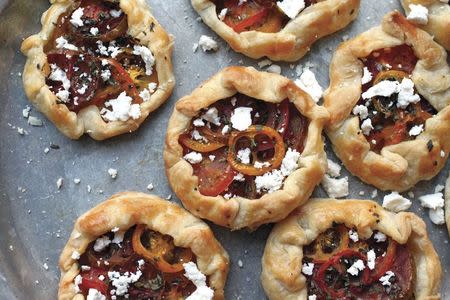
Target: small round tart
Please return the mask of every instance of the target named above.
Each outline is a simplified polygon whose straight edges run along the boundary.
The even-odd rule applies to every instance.
[[[80,0],[49,1],[53,4],[42,16],[42,28],[39,33],[28,38],[23,42],[21,50],[27,57],[23,77],[23,82],[26,94],[33,105],[49,118],[62,133],[72,139],[77,139],[85,133],[98,141],[136,130],[149,114],[166,101],[172,92],[175,83],[171,60],[173,40],[158,23],[144,0]]]
[[[182,299],[191,296],[192,299],[224,299],[224,288],[229,266],[229,260],[226,252],[215,238],[211,230],[206,224],[178,206],[155,196],[134,192],[124,192],[113,196],[81,216],[76,222],[72,234],[61,255],[60,262],[61,277],[58,295],[59,300],[84,299]]]
[[[408,16],[411,12],[411,8],[416,9],[413,5],[420,5],[428,10],[428,21],[420,19],[415,22],[418,23],[419,27],[427,31],[430,35],[434,36],[435,40],[439,43],[445,48],[450,51],[450,5],[448,1],[442,0],[402,0],[401,3]]]
[[[246,227],[253,229],[264,223],[275,222],[284,218],[296,207],[306,201],[323,176],[326,166],[326,158],[321,132],[328,119],[328,114],[324,108],[316,105],[310,97],[290,80],[279,75],[258,71],[250,67],[228,67],[205,82],[190,95],[183,98],[177,103],[168,125],[164,156],[169,183],[186,208],[195,215],[234,230]]]
[[[411,24],[398,11],[385,15],[381,26],[374,28],[339,46],[332,60],[330,68],[330,86],[324,94],[324,105],[329,110],[331,118],[326,130],[335,151],[348,170],[365,182],[384,190],[404,191],[414,186],[418,181],[431,179],[444,167],[450,147],[450,140],[447,135],[450,130],[450,69],[446,61],[447,55],[444,49],[432,40],[430,35]]]
[[[252,58],[257,59],[266,56],[275,61],[296,61],[307,53],[314,42],[321,38],[344,28],[357,17],[360,4],[360,0],[250,0],[245,1],[233,0],[191,0],[194,9],[198,12],[205,23],[228,43],[234,50]]]
[[[375,202],[366,200],[312,199],[305,205],[297,209],[286,219],[276,225],[269,236],[262,260],[262,285],[269,299],[369,299],[439,299],[439,290],[442,273],[440,261],[427,234],[425,223],[416,214],[403,212],[396,214],[385,210]]]

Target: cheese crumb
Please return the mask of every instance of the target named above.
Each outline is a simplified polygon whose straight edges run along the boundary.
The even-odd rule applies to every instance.
[[[83,8],[79,7],[81,8],[76,9],[72,14],[70,21],[71,24],[76,27],[80,27],[84,25],[84,24],[81,18],[82,17],[84,12],[84,8]]]
[[[109,168],[108,170],[108,174],[112,177],[111,178],[115,179],[117,176],[118,175],[118,171],[117,170],[113,168]]]
[[[140,106],[139,104],[132,104],[132,98],[126,95],[126,92],[124,91],[115,99],[110,100],[105,102],[105,106],[109,108],[110,106],[113,110],[108,110],[107,108],[103,108],[100,113],[101,113],[102,117],[105,121],[111,121],[109,122],[118,121],[127,121],[130,117],[135,120],[140,118],[141,115]]]
[[[414,23],[422,25],[426,25],[428,22],[428,10],[426,7],[419,4],[418,5],[412,4],[410,4],[409,7],[410,11],[407,17],[408,20]]]
[[[347,270],[348,273],[354,276],[357,276],[359,272],[360,271],[364,270],[365,266],[363,261],[360,259],[359,259],[355,261]]]
[[[349,195],[349,188],[348,177],[337,179],[330,177],[327,173],[322,180],[321,183],[322,186],[330,198],[341,198],[346,196]]]
[[[369,114],[368,113],[368,108],[366,106],[362,105],[356,105],[353,109],[353,111],[352,111],[355,116],[358,116],[359,114],[360,119],[363,120],[367,118]]]
[[[80,253],[78,251],[74,250],[72,253],[71,258],[75,260],[78,260],[80,257]]]
[[[266,70],[267,72],[277,74],[281,74],[281,67],[279,65],[273,64],[269,66]]]
[[[201,153],[193,152],[189,152],[191,153],[186,154],[183,158],[189,162],[189,163],[194,164],[200,163],[203,159],[203,158]]]
[[[198,44],[202,49],[204,52],[211,51],[215,51],[218,49],[218,45],[217,42],[210,37],[205,35],[202,35],[199,40]]]
[[[442,208],[437,208],[435,209],[430,209],[429,212],[429,216],[432,222],[437,225],[441,225],[445,224],[445,216],[444,209]]]
[[[411,128],[409,132],[409,135],[412,136],[417,136],[421,134],[423,132],[424,128],[423,129],[424,125],[422,124],[418,125],[416,125]]]
[[[302,266],[302,272],[303,274],[311,276],[313,274],[314,266],[315,266],[314,263],[304,263]]]
[[[444,201],[443,194],[441,193],[434,193],[436,194],[431,194],[420,196],[419,199],[422,206],[426,208],[435,209],[444,207]]]
[[[364,135],[368,136],[369,135],[370,135],[371,130],[375,128],[373,126],[371,120],[372,119],[367,119],[363,121],[361,125],[361,129]]]
[[[58,178],[56,183],[58,190],[61,189],[61,188],[63,184],[63,178]]]
[[[155,63],[155,59],[151,51],[148,47],[140,45],[135,45],[133,49],[133,54],[135,55],[139,55],[142,59],[144,61],[146,70],[145,74],[150,76],[153,72],[153,67]]]
[[[350,239],[354,242],[358,242],[359,240],[359,236],[357,232],[358,231],[350,230],[349,230],[348,234]]]
[[[228,9],[227,8],[223,8],[220,12],[218,16],[218,18],[222,21],[224,20],[226,15],[228,11]]]
[[[299,87],[304,91],[310,95],[313,100],[313,101],[317,103],[319,101],[323,94],[323,89],[318,82],[316,78],[314,73],[308,68],[310,67],[305,67],[299,79],[295,80],[295,84]]]
[[[252,122],[251,113],[253,109],[249,107],[237,107],[232,114],[230,120],[233,128],[238,130],[240,131],[244,131],[248,129],[251,126]]]
[[[372,249],[367,252],[367,265],[371,271],[375,269],[376,255],[375,251]]]
[[[111,241],[108,236],[103,236],[101,237],[96,239],[93,249],[97,252],[101,252],[102,251],[111,244]]]
[[[280,1],[277,1],[277,5],[280,10],[287,16],[291,19],[293,19],[304,9],[306,5],[304,0],[284,0]]]
[[[106,296],[102,294],[98,290],[91,288],[90,288],[88,292],[88,294],[86,300],[106,300]]]
[[[412,203],[409,199],[405,198],[402,196],[397,192],[393,191],[392,193],[385,196],[384,197],[382,206],[387,209],[394,212],[398,212],[406,210],[410,208],[412,204]]]
[[[249,148],[245,148],[245,149],[238,150],[237,154],[237,158],[241,163],[245,164],[249,164],[250,162],[250,158],[251,150]]]
[[[380,277],[379,282],[384,286],[390,286],[391,284],[390,279],[396,275],[391,271],[387,271],[384,276]]]
[[[62,35],[55,40],[56,44],[56,48],[60,49],[62,48],[75,51],[78,51],[78,47],[74,46],[76,45],[70,44]]]
[[[196,289],[191,295],[186,298],[186,300],[209,300],[213,299],[214,295],[214,291],[206,285],[206,276],[202,273],[200,271],[197,266],[194,262],[189,262],[183,264],[185,271],[184,276],[193,282],[196,287]]]
[[[377,240],[375,241],[379,243],[381,242],[385,242],[387,238],[387,237],[384,233],[380,232],[378,232],[374,234],[374,239]]]
[[[370,82],[372,80],[373,76],[373,74],[369,71],[367,67],[364,67],[363,70],[363,76],[361,80],[361,82],[363,85]]]
[[[329,159],[327,159],[327,169],[326,173],[332,177],[335,178],[339,177],[341,172],[341,166],[333,161]]]

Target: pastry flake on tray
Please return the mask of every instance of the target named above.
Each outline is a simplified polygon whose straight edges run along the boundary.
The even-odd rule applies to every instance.
[[[85,299],[89,295],[97,294],[101,300],[100,294],[110,299],[114,296],[118,299],[176,299],[203,295],[205,299],[224,299],[224,288],[229,266],[228,256],[207,225],[178,206],[155,196],[134,192],[124,192],[113,196],[81,216],[76,222],[72,233],[60,257],[61,278],[58,295],[59,300]]]
[[[310,97],[290,80],[279,75],[257,71],[253,68],[237,67],[227,67],[205,82],[190,95],[183,97],[177,104],[168,125],[164,155],[167,175],[172,188],[188,210],[197,216],[210,220],[217,224],[235,229],[247,227],[253,229],[262,224],[280,220],[287,216],[291,210],[306,201],[323,176],[327,163],[321,131],[328,118],[328,114],[324,108],[316,105]]]
[[[117,135],[136,130],[149,114],[165,102],[172,92],[175,83],[171,60],[173,41],[153,16],[145,0],[123,0],[119,1],[87,0],[78,1],[65,0],[61,1],[51,1],[52,5],[43,15],[41,20],[42,28],[39,33],[28,38],[23,42],[21,50],[27,57],[23,77],[24,88],[27,96],[34,106],[49,118],[62,133],[73,139],[77,139],[85,133],[98,140],[106,139]]]
[[[435,38],[435,40],[445,48],[450,51],[450,6],[449,1],[443,0],[402,0],[401,3],[407,15],[411,13],[411,8],[418,10],[425,8],[428,11],[425,18],[419,13],[414,15],[413,21],[418,17],[422,18],[415,20],[419,27],[422,28]]]
[[[193,6],[205,23],[220,36],[236,51],[255,59],[266,56],[272,60],[295,61],[304,56],[309,50],[312,44],[323,36],[329,35],[345,27],[357,17],[361,0],[332,0],[318,1],[314,0],[298,1],[286,0],[282,1],[268,0],[250,0],[246,1],[232,0],[190,0]]]
[[[327,134],[331,141],[334,151],[350,171],[365,182],[384,190],[404,191],[414,186],[418,181],[431,179],[444,167],[450,148],[450,140],[447,135],[450,130],[450,69],[446,61],[447,55],[446,51],[434,41],[430,35],[411,24],[398,11],[385,15],[381,25],[370,30],[339,46],[333,57],[330,68],[331,83],[324,96],[324,105],[330,111],[331,120],[327,128]]]
[[[440,261],[427,234],[425,223],[415,214],[402,212],[397,214],[386,211],[375,202],[367,200],[312,199],[305,205],[297,209],[286,219],[275,226],[268,238],[262,260],[262,273],[261,278],[264,289],[270,299],[337,299],[342,298],[357,299],[394,299],[409,299],[414,295],[413,299],[438,299],[442,272]]]

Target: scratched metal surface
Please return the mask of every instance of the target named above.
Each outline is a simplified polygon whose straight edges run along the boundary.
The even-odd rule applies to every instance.
[[[223,67],[234,64],[257,66],[255,61],[235,53],[208,28],[197,20],[197,15],[187,0],[168,1],[150,0],[154,13],[164,27],[175,36],[174,68],[177,80],[176,89],[169,101],[148,119],[137,132],[102,142],[97,142],[85,137],[76,142],[63,137],[47,119],[33,109],[30,114],[44,120],[44,127],[30,127],[22,116],[22,109],[29,104],[22,89],[21,74],[25,58],[18,52],[22,39],[40,30],[39,18],[49,5],[47,0],[0,0],[0,195],[0,299],[55,299],[59,279],[58,256],[66,241],[75,219],[81,214],[114,193],[125,190],[145,191],[148,184],[153,183],[155,187],[153,193],[165,197],[171,194],[164,172],[162,156],[164,135],[168,118],[177,99],[191,92],[193,88]],[[259,282],[260,262],[266,238],[272,226],[267,225],[252,233],[241,231],[232,233],[216,226],[212,226],[217,237],[231,255],[231,266],[226,289],[227,299],[265,299],[264,293]],[[328,83],[328,67],[332,52],[344,38],[353,36],[378,24],[384,14],[400,7],[396,1],[363,1],[361,13],[356,22],[343,31],[322,40],[315,44],[310,53],[298,63],[312,62],[319,81],[325,87]],[[450,261],[449,240],[445,227],[432,225],[426,213],[415,200],[412,210],[424,218],[435,246],[440,255],[445,270],[442,293],[444,299],[450,299]],[[192,52],[192,46],[202,33],[210,35],[220,42],[220,50],[215,53]],[[430,182],[422,182],[413,190],[416,196],[433,192],[435,184],[443,184],[449,169],[448,163],[446,170]],[[368,198],[373,188],[362,183],[344,171],[344,176],[350,176],[351,197],[362,198],[359,191],[364,191]],[[282,64],[284,75],[294,79],[296,73],[286,64]],[[118,179],[112,180],[106,171],[112,167],[119,171]],[[56,186],[56,180],[61,177],[65,180],[63,186],[59,191]],[[315,190],[315,196],[326,196],[320,187]],[[17,127],[24,128],[27,134],[23,136],[18,134]],[[73,178],[81,178],[81,183],[77,185],[73,182]],[[382,199],[384,193],[378,193],[377,202]],[[50,148],[51,144],[58,145],[59,149]],[[336,160],[335,156],[328,150],[331,158]],[[237,265],[240,259],[243,264],[242,268]],[[43,153],[48,146],[51,152]],[[93,188],[88,194],[87,185]],[[48,271],[44,267],[45,262],[48,266]]]

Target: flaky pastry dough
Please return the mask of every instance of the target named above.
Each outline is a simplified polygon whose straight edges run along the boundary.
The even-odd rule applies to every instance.
[[[227,42],[234,50],[252,58],[257,59],[266,56],[271,59],[277,61],[295,61],[301,58],[309,51],[312,44],[319,39],[344,28],[357,17],[361,0],[322,0],[315,4],[304,9],[296,18],[292,20],[280,31],[276,33],[266,33],[255,31],[249,31],[237,33],[231,28],[219,19],[216,10],[216,6],[211,0],[191,0],[192,5],[202,18],[203,22],[207,25]]]
[[[168,125],[164,155],[167,176],[174,191],[182,201],[185,207],[195,215],[234,230],[246,227],[253,229],[264,223],[275,222],[285,218],[293,209],[307,200],[314,188],[321,180],[326,168],[326,155],[324,151],[324,144],[321,132],[324,125],[328,119],[328,114],[324,108],[315,104],[309,95],[299,88],[290,80],[279,75],[258,71],[250,67],[228,67],[223,70],[205,82],[190,95],[183,97],[176,105]],[[202,195],[198,190],[198,177],[193,175],[193,169],[190,163],[183,159],[183,150],[178,141],[180,135],[187,130],[192,119],[203,109],[218,101],[232,96],[237,93],[241,93],[257,99],[273,103],[279,103],[288,98],[310,122],[304,150],[301,154],[299,162],[299,168],[286,178],[282,189],[253,200],[240,197],[232,198],[228,200],[221,196],[211,197]]]
[[[414,288],[415,299],[439,299],[439,290],[442,273],[440,261],[427,235],[426,226],[422,219],[412,213],[403,212],[396,214],[385,210],[375,202],[367,200],[351,200],[313,199],[303,206],[297,209],[286,219],[275,226],[267,241],[262,261],[262,270],[261,281],[269,299],[307,299],[306,279],[302,274],[303,247],[310,244],[323,232],[332,226],[333,222],[344,224],[350,228],[356,228],[360,237],[367,240],[375,230],[382,232],[400,244],[406,244],[414,259],[416,278]]]
[[[450,173],[449,176],[446,182],[445,191],[445,218],[449,234],[450,236]]]
[[[229,266],[229,259],[227,253],[215,238],[209,227],[203,222],[175,204],[151,195],[135,192],[124,192],[115,195],[78,218],[68,241],[60,257],[59,263],[61,274],[58,296],[60,300],[81,300],[85,298],[80,294],[76,294],[74,287],[74,279],[79,273],[79,262],[71,257],[73,252],[83,253],[91,242],[114,228],[118,228],[125,231],[136,224],[144,224],[154,231],[173,237],[175,246],[191,249],[196,256],[199,270],[209,278],[208,284],[214,291],[215,299],[224,299],[224,288]]]
[[[140,119],[125,121],[105,122],[100,115],[100,110],[94,105],[89,106],[76,113],[69,110],[65,104],[57,104],[57,98],[46,84],[43,68],[47,63],[47,57],[43,50],[54,29],[60,15],[71,9],[76,1],[70,0],[51,0],[52,6],[41,16],[42,30],[37,34],[29,37],[22,44],[21,50],[27,57],[23,75],[23,81],[25,92],[28,98],[38,110],[48,117],[63,134],[72,139],[77,139],[86,133],[96,140],[102,140],[128,132],[135,131],[151,112],[155,110],[166,101],[171,94],[175,84],[174,75],[172,69],[171,57],[173,48],[173,38],[167,34],[151,13],[145,0],[120,0],[120,7],[128,17],[128,34],[138,39],[140,44],[148,47],[152,52],[155,58],[155,66],[158,76],[158,88],[149,100],[140,104],[141,114]]]
[[[392,12],[385,16],[381,25],[359,35],[351,40],[340,45],[333,57],[330,68],[330,85],[324,95],[324,105],[329,110],[331,117],[327,129],[327,134],[331,141],[335,152],[343,162],[346,168],[365,182],[373,185],[382,190],[390,190],[403,191],[413,187],[419,180],[428,180],[435,176],[444,166],[450,149],[450,140],[447,135],[450,130],[450,69],[446,61],[447,55],[444,49],[436,43],[428,33],[419,29],[410,23],[398,12]],[[419,59],[411,77],[418,92],[439,112],[425,122],[425,130],[415,140],[402,142],[398,144],[384,147],[379,155],[370,150],[370,145],[366,138],[361,132],[359,118],[350,114],[360,98],[362,87],[361,82],[363,70],[363,64],[359,58],[367,57],[373,50],[405,44],[412,46],[416,55]],[[444,156],[440,156],[442,151],[446,152]],[[433,144],[430,150],[430,140]]]
[[[408,15],[410,11],[409,5],[412,4],[418,5],[419,4],[427,8],[428,10],[428,23],[425,25],[419,25],[419,27],[430,33],[430,35],[434,36],[435,40],[439,43],[445,48],[450,51],[450,5],[439,0],[403,0],[400,2]]]

